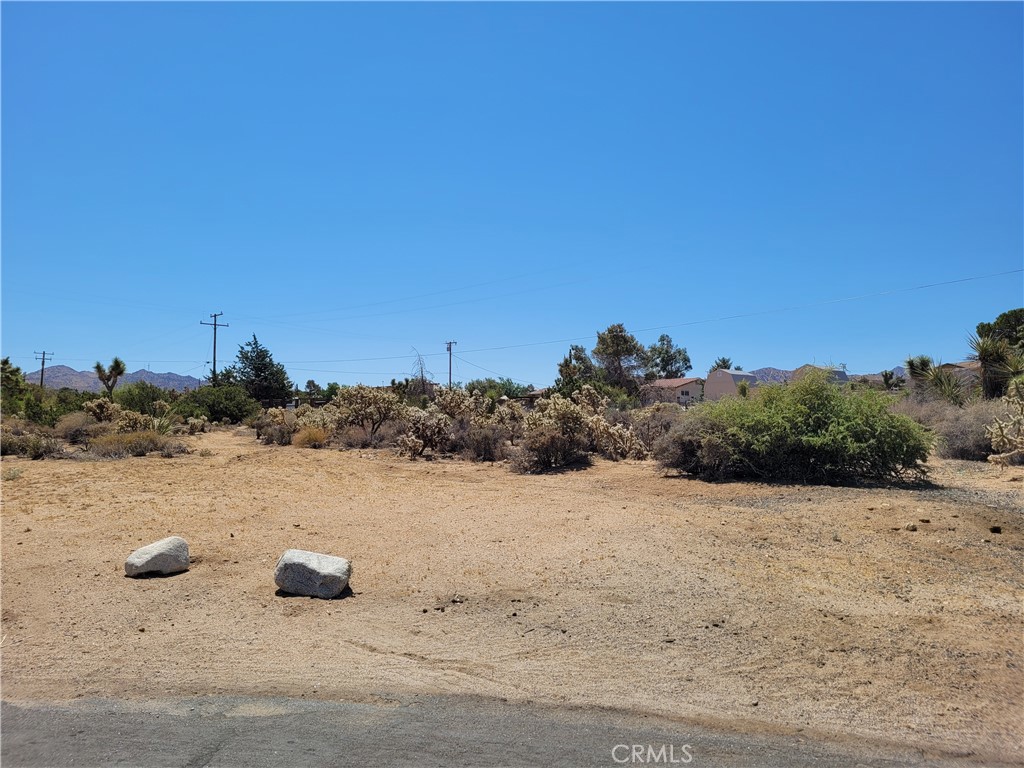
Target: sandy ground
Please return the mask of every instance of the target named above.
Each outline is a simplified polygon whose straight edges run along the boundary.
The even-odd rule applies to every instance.
[[[259,445],[247,429],[195,436],[189,456],[101,462],[3,459],[1,691],[6,702],[70,701],[79,698],[151,699],[200,695],[281,696],[382,703],[399,694],[468,694],[501,699],[649,712],[742,730],[785,729],[918,746],[930,754],[1015,762],[1024,759],[1024,567],[1024,469],[936,460],[929,489],[854,489],[709,483],[661,475],[650,462],[600,462],[587,470],[540,476],[517,476],[501,465],[404,460],[387,452],[315,450]],[[334,601],[278,596],[271,576],[278,556],[289,547],[347,556],[353,561],[352,596]],[[123,560],[134,548],[171,534],[187,537],[194,561],[189,572],[168,578],[127,579]]]

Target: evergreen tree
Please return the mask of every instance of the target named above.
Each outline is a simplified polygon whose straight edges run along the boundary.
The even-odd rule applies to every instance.
[[[243,387],[250,397],[258,401],[287,399],[291,396],[293,386],[283,365],[275,362],[269,350],[260,344],[254,333],[252,340],[240,346],[235,364],[224,370],[221,377],[222,383],[236,383]]]

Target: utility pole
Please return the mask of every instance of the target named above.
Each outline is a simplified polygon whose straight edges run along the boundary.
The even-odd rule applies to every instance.
[[[44,351],[42,352],[33,352],[37,355],[41,355],[41,357],[37,357],[36,360],[42,360],[42,366],[40,372],[40,388],[43,389],[45,368],[47,357],[49,354],[52,362],[53,353]]]
[[[217,382],[216,378],[217,374],[216,369],[216,354],[217,332],[218,327],[229,327],[229,324],[219,324],[217,319],[225,313],[222,312],[209,315],[213,321],[212,323],[200,321],[200,324],[205,325],[212,326],[214,335],[213,338],[213,363],[211,381],[215,386]]]
[[[455,341],[447,341],[446,343],[449,360],[449,380],[448,385],[450,390],[452,386],[452,346],[458,343]]]

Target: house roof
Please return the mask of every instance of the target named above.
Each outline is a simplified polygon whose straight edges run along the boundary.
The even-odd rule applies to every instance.
[[[724,374],[729,375],[734,379],[739,378],[751,379],[756,381],[757,377],[753,374],[748,372],[728,369],[717,369],[711,373],[716,373],[720,372]]]
[[[703,382],[702,377],[689,377],[685,378],[658,379],[648,383],[648,386],[662,388],[674,388],[691,384],[697,382]]]

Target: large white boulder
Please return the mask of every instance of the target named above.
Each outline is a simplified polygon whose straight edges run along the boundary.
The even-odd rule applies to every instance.
[[[166,575],[189,570],[189,547],[186,540],[178,536],[171,536],[136,550],[128,557],[125,563],[125,571],[128,576],[134,577],[153,573]]]
[[[276,585],[285,593],[329,599],[336,597],[342,593],[348,583],[352,570],[350,562],[344,558],[302,550],[291,549],[284,552],[277,563],[274,576]]]

